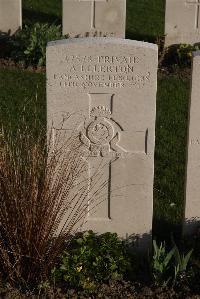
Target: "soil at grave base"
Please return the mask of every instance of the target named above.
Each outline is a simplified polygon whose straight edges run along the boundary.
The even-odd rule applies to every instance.
[[[191,67],[187,67],[174,69],[171,67],[166,67],[160,66],[158,72],[158,77],[159,79],[165,77],[175,76],[181,79],[191,79]]]
[[[191,294],[193,293],[189,290],[182,291],[178,292],[173,289],[163,288],[159,288],[143,286],[144,287],[135,286],[132,284],[126,282],[116,283],[111,282],[109,285],[101,285],[97,294],[92,295],[88,296],[83,294],[77,295],[75,292],[68,295],[67,299],[95,299],[100,298],[105,299],[109,298],[116,299],[145,299],[143,298],[150,299],[154,298],[157,299],[200,299],[200,295],[196,294]]]
[[[63,293],[60,289],[50,289],[44,294],[37,295],[27,294],[26,295],[21,293],[15,289],[10,288],[2,290],[0,290],[0,298],[5,299],[65,299],[63,298],[70,299],[118,299],[200,299],[200,294],[194,294],[191,290],[186,288],[183,286],[179,290],[175,290],[171,288],[165,288],[146,286],[123,281],[112,281],[108,284],[104,284],[100,285],[95,293],[88,295],[83,292],[78,292],[78,294],[76,290],[69,290]]]
[[[13,69],[18,70],[16,69],[21,70],[26,70],[32,72],[40,73],[44,73],[46,71],[46,67],[44,66],[40,67],[36,66],[29,65],[31,66],[26,66],[26,67],[22,64],[17,63],[10,59],[8,59],[0,58],[0,68]]]

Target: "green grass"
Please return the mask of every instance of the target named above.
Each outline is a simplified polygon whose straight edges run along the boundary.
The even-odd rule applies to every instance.
[[[22,0],[23,6],[23,22],[25,23],[29,23],[29,22],[33,23],[37,22],[44,23],[48,23],[53,24],[51,23],[61,24],[62,6],[62,0]]]
[[[131,39],[142,40],[152,42],[154,42],[157,37],[164,35],[164,22],[165,4],[165,0],[127,0],[127,16],[126,33],[126,37]]]
[[[127,0],[127,15],[126,34],[127,38],[134,39],[149,41],[154,41],[159,36],[163,36],[164,32],[164,0]],[[23,0],[23,19],[24,23],[30,22],[32,23],[36,22],[61,24],[62,14],[62,0]]]
[[[187,137],[187,128],[188,104],[190,84],[189,80],[173,77],[165,77],[159,80],[158,84],[157,105],[156,141],[155,164],[154,204],[154,217],[155,229],[158,230],[163,227],[167,227],[169,231],[179,229],[183,218],[185,166]]]
[[[46,120],[46,103],[45,80],[45,74],[41,74],[33,73],[27,71],[17,70],[0,69],[0,124],[1,122],[6,126],[11,125],[11,127],[15,127],[24,117],[26,124],[33,128],[35,121],[40,120],[44,125]]]
[[[173,225],[177,225],[181,223],[183,212],[184,182],[185,162],[186,139],[187,123],[187,112],[189,93],[189,80],[185,80],[174,77],[164,77],[158,81],[157,112],[156,139],[155,169],[154,208],[155,230],[158,231],[160,227],[168,227],[173,230]],[[41,119],[43,124],[45,123],[46,115],[45,75],[45,74],[30,73],[26,71],[0,69],[0,119],[7,124],[11,122],[15,124],[20,122],[24,115],[27,122],[32,128],[36,119]],[[37,99],[34,97],[37,91]],[[26,107],[24,112],[23,106]]]

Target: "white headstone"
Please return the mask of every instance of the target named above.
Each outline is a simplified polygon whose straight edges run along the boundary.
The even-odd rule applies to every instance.
[[[126,0],[63,0],[63,34],[69,34],[70,37],[86,37],[90,36],[107,37],[118,37],[125,38],[126,12]]]
[[[200,78],[200,52],[198,51],[194,53],[193,61],[192,84],[189,118],[188,148],[187,167],[186,189],[185,208],[185,221],[184,230],[186,234],[188,233],[190,234],[194,232],[197,227],[200,227],[200,86],[199,82]]]
[[[166,5],[165,28],[165,45],[167,46],[175,44],[184,43],[189,44],[200,43],[200,0],[166,0]]]
[[[157,64],[158,54],[156,45],[140,42],[111,38],[80,38],[48,43],[47,52],[47,99],[48,121],[50,127],[53,121],[54,129],[59,129],[59,125],[67,115],[73,115],[75,118],[61,128],[67,132],[75,126],[79,133],[81,142],[89,155],[88,172],[88,180],[98,167],[104,163],[103,178],[107,183],[102,193],[103,201],[99,204],[96,213],[89,212],[83,229],[91,229],[97,232],[117,232],[122,238],[135,234],[140,238],[140,247],[142,242],[147,244],[151,239],[153,207],[154,152],[155,134],[156,98],[157,76]]]
[[[21,0],[0,0],[0,32],[6,33],[13,34],[22,26],[22,7]]]

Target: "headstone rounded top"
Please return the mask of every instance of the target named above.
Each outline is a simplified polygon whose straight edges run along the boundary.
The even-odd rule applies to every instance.
[[[156,44],[139,41],[126,39],[119,38],[115,38],[97,37],[91,37],[87,38],[71,38],[60,40],[52,41],[47,44],[48,47],[53,46],[63,45],[74,44],[82,44],[80,43],[96,45],[97,44],[111,44],[128,45],[137,47],[141,47],[151,49],[157,50],[158,52],[158,47]]]

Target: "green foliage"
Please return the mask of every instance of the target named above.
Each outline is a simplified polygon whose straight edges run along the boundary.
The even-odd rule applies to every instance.
[[[13,48],[16,49],[11,52],[11,56],[15,61],[20,62],[26,65],[44,66],[46,62],[46,46],[49,41],[57,40],[62,38],[61,31],[61,26],[52,25],[46,24],[35,23],[34,25],[26,25],[22,30],[17,32],[12,43]]]
[[[130,260],[128,256],[124,242],[118,239],[117,234],[107,233],[101,235],[97,235],[90,231],[86,233],[81,234],[73,239],[69,249],[63,252],[60,263],[52,272],[55,281],[62,281],[66,282],[68,286],[83,289],[88,291],[92,291],[97,287],[98,283],[101,283],[110,279],[119,279],[123,277],[130,267]]]
[[[153,244],[154,251],[153,260],[153,274],[156,284],[166,286],[172,278],[170,274],[170,264],[173,256],[175,252],[175,248],[171,249],[168,253],[166,249],[165,243],[161,243],[159,247],[154,239]]]
[[[192,57],[192,52],[200,50],[200,44],[193,45],[187,44],[179,44],[177,48],[177,54],[178,62],[179,66],[189,66],[191,65]]]
[[[179,252],[179,250],[176,245],[174,246],[175,250],[174,254],[175,262],[175,280],[177,280],[178,276],[185,272],[186,272],[188,265],[190,259],[193,252],[193,249],[189,251],[186,255]]]
[[[165,63],[168,65],[177,65],[180,67],[189,67],[191,66],[192,58],[192,53],[200,50],[200,44],[191,45],[189,44],[181,44],[173,46],[172,46],[168,48],[165,57]]]
[[[153,256],[152,268],[154,280],[156,284],[162,286],[166,286],[170,283],[175,284],[179,276],[187,270],[188,264],[192,254],[193,250],[191,250],[185,255],[186,254],[181,254],[177,246],[175,244],[172,249],[168,251],[165,244],[161,242],[160,246],[159,247],[154,239],[153,243],[153,247],[154,251]]]

